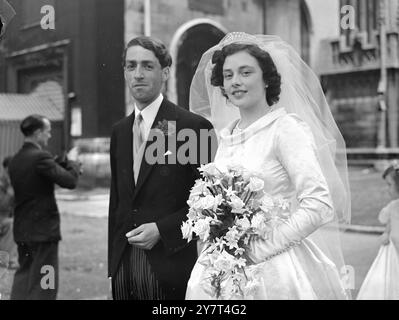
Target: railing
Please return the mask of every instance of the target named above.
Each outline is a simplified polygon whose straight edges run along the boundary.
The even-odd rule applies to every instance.
[[[347,152],[348,163],[354,165],[374,165],[378,161],[384,160],[399,159],[399,148],[349,148],[345,151]]]

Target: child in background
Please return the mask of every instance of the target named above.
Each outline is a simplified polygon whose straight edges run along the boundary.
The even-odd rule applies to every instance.
[[[386,181],[392,201],[385,207],[381,211],[378,218],[381,223],[385,225],[385,230],[380,239],[381,247],[376,258],[373,263],[360,289],[357,300],[399,300],[399,160],[394,160],[388,168],[384,172],[382,177]]]

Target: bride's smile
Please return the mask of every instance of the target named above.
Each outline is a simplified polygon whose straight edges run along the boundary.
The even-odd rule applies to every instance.
[[[240,99],[244,97],[244,95],[248,92],[245,90],[234,90],[232,93],[232,94],[236,99]]]

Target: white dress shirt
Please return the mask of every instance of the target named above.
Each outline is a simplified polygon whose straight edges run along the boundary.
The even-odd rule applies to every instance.
[[[142,110],[140,111],[135,103],[135,118],[139,112],[141,114],[143,118],[143,122],[142,123],[144,132],[143,133],[143,140],[146,141],[156,116],[158,112],[163,100],[163,97],[162,92],[154,101]]]

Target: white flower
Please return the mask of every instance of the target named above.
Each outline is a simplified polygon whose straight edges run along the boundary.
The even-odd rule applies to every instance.
[[[254,215],[251,220],[251,227],[255,229],[259,229],[262,228],[263,224],[265,223],[265,219],[263,215],[258,213]]]
[[[207,210],[211,209],[215,211],[218,206],[223,200],[222,196],[220,195],[216,196],[218,197],[213,197],[212,195],[208,195],[204,197],[202,197],[201,202],[202,209]]]
[[[227,169],[231,171],[233,171],[237,173],[242,174],[245,170],[245,169],[241,164],[237,163],[231,163],[227,165]]]
[[[259,289],[260,283],[255,279],[253,279],[249,281],[248,280],[244,288],[244,297],[253,299],[257,293]]]
[[[264,181],[260,179],[255,177],[251,177],[249,182],[248,187],[251,192],[256,192],[262,190],[263,190],[264,186]]]
[[[269,213],[273,210],[275,206],[273,200],[270,196],[271,195],[265,194],[260,201],[261,202],[260,207],[264,212]]]
[[[209,217],[204,218],[206,219],[201,219],[197,221],[194,225],[192,229],[200,238],[201,240],[206,241],[209,236],[210,230],[210,222],[213,220]]]
[[[196,220],[198,217],[197,211],[192,208],[190,208],[188,214],[187,213],[187,218],[190,220]]]
[[[232,270],[234,268],[235,264],[235,258],[231,255],[225,251],[224,251],[220,254],[219,254],[213,264],[215,268],[221,271],[228,272]]]
[[[210,209],[212,209],[215,203],[215,199],[212,195],[208,195],[206,196],[201,198],[201,208],[205,210]]]
[[[244,274],[239,272],[234,272],[231,276],[229,280],[230,281],[235,283],[236,284],[240,285],[241,283],[246,281],[246,278]]]
[[[238,258],[240,259],[236,259],[236,265],[240,268],[245,267],[247,262],[246,263],[246,259],[242,258]]]
[[[202,195],[205,193],[209,193],[209,191],[207,188],[207,183],[204,181],[200,179],[197,179],[195,183],[191,190],[190,197],[193,197]]]
[[[243,170],[242,174],[242,178],[246,181],[250,179],[250,178],[254,176],[253,172],[247,170]]]
[[[213,250],[220,250],[220,251],[224,249],[226,242],[224,239],[224,237],[220,237],[219,239],[219,237],[215,239],[213,244],[211,246]]]
[[[244,239],[243,241],[245,245],[248,245],[251,238],[248,234]]]
[[[230,249],[235,248],[239,249],[238,248],[238,241],[240,236],[236,226],[229,228],[229,230],[224,237]]]
[[[216,210],[218,207],[218,206],[222,204],[224,200],[222,195],[220,194],[219,194],[215,197],[214,198],[214,205],[213,210],[216,211]]]
[[[187,242],[190,242],[192,239],[192,224],[190,220],[188,221],[184,221],[182,224],[181,229],[183,237],[183,239],[187,239]]]
[[[223,165],[219,163],[218,164],[214,163],[209,163],[204,165],[203,166],[202,164],[198,170],[204,174],[205,175],[217,177],[224,175],[226,172],[227,174],[227,168]]]
[[[216,173],[216,167],[214,163],[210,163],[202,165],[197,169],[204,174],[213,175]]]
[[[243,208],[245,204],[244,203],[238,196],[234,195],[233,194],[230,198],[230,202],[229,202],[233,209],[241,209]]]
[[[225,285],[228,290],[226,293],[226,299],[229,300],[242,300],[243,298],[242,294],[241,285],[245,280],[245,279],[242,275],[238,273],[234,273],[234,274],[230,276],[227,280],[226,285]]]
[[[254,215],[251,221],[251,226],[256,230],[257,234],[261,236],[261,237],[265,237],[267,232],[269,232],[270,228],[270,227],[267,223],[266,219],[263,214],[259,213],[255,214],[257,215]]]
[[[220,162],[216,162],[218,163],[215,163],[215,165],[220,175],[224,176],[228,174],[228,169],[226,165]]]
[[[285,211],[289,209],[290,205],[289,201],[285,200],[282,196],[279,196],[275,197],[274,201],[277,207]]]
[[[245,249],[243,248],[238,248],[236,249],[234,254],[237,255],[242,255],[245,251]]]
[[[196,195],[194,196],[195,195],[190,195],[188,201],[187,199],[187,203],[189,206],[190,207],[194,208],[196,203],[200,201],[201,197]]]
[[[188,206],[194,210],[200,211],[209,209],[213,209],[218,204],[220,200],[219,198],[215,199],[212,195],[208,195],[204,197],[194,197],[188,200],[187,202]]]
[[[228,188],[227,190],[226,188],[226,195],[229,197],[233,196],[234,194],[235,196],[236,191],[233,190],[231,184]]]
[[[242,229],[245,230],[249,229],[251,227],[251,223],[247,217],[242,217],[244,218],[238,219],[236,220],[235,224]]]

